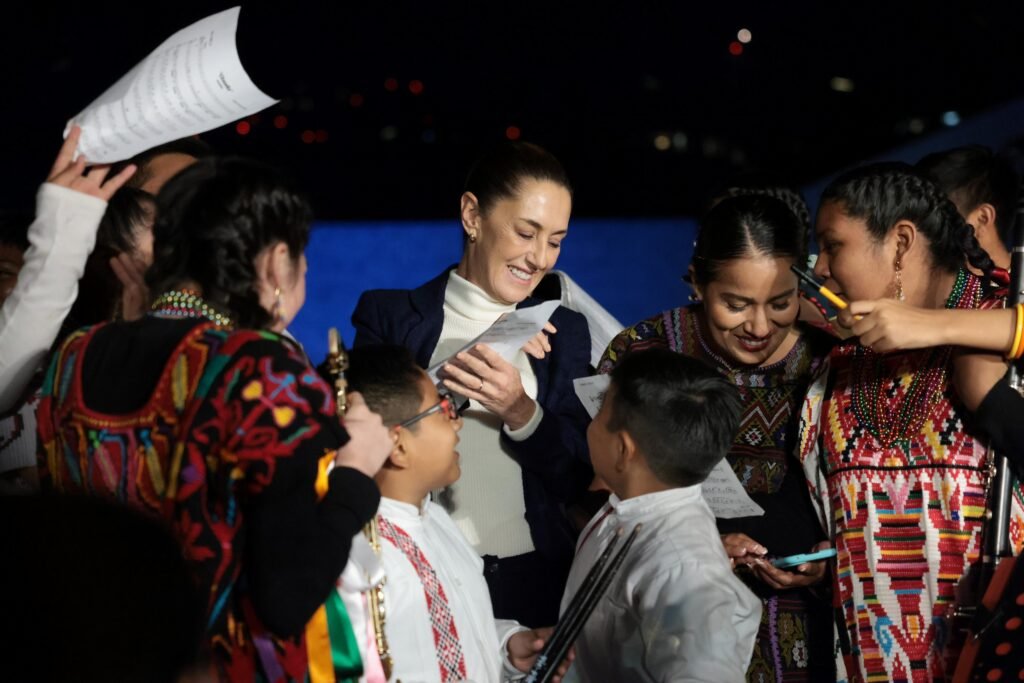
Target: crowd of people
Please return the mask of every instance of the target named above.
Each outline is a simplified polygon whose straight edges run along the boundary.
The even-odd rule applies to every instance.
[[[554,270],[569,231],[574,191],[562,164],[544,148],[520,141],[489,149],[469,171],[460,204],[462,251],[456,263],[414,290],[367,290],[350,316],[356,330],[342,394],[286,329],[305,302],[311,206],[287,173],[257,161],[219,155],[195,139],[171,143],[111,168],[75,156],[80,131],[73,126],[39,192],[35,216],[5,216],[0,235],[0,505],[6,512],[0,636],[11,649],[0,668],[11,681],[496,681],[525,679],[601,556],[636,529],[634,541],[564,660],[553,664],[556,681],[950,681],[957,585],[982,554],[993,452],[1014,456],[1024,437],[1006,368],[1024,353],[1024,307],[1005,304],[1019,181],[1009,164],[982,147],[933,153],[914,166],[889,162],[853,168],[827,186],[814,217],[796,189],[768,182],[736,182],[709,199],[686,270],[692,300],[602,337],[599,359],[591,346],[610,318],[596,302],[558,305],[545,327],[510,358],[475,340],[504,315],[564,291]],[[723,459],[763,515],[716,520],[700,485]],[[596,417],[590,419],[573,381],[599,374],[610,376]],[[1016,553],[1024,543],[1024,496],[1014,487],[1008,538]],[[808,270],[846,304],[834,311],[793,270]],[[832,556],[776,566],[775,559],[832,549]]]

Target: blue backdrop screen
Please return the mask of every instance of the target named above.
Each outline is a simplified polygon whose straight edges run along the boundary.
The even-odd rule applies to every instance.
[[[289,330],[303,343],[314,362],[322,360],[326,351],[326,330],[336,325],[349,345],[355,335],[350,319],[361,291],[379,288],[413,288],[437,276],[445,267],[458,261],[461,251],[461,230],[457,221],[426,222],[371,222],[319,223],[314,227],[307,253],[309,264],[306,303]],[[574,219],[556,267],[566,272],[626,326],[665,309],[685,303],[690,289],[680,280],[691,258],[696,223],[687,219],[634,220],[630,219]]]

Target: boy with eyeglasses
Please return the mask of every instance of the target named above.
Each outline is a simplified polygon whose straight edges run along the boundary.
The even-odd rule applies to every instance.
[[[350,390],[360,392],[371,410],[379,413],[392,434],[394,450],[375,478],[382,496],[378,513],[365,534],[355,537],[348,565],[337,586],[344,601],[363,660],[363,680],[394,680],[424,682],[470,680],[482,683],[518,678],[531,666],[551,629],[529,630],[513,621],[495,620],[479,557],[443,508],[429,500],[429,492],[449,486],[460,477],[458,445],[462,422],[451,396],[441,394],[405,347],[378,345],[352,349],[346,379]],[[385,640],[378,640],[371,617],[371,595],[382,586]],[[388,652],[379,652],[378,641]]]

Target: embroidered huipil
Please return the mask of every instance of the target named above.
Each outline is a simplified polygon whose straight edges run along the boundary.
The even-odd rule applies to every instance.
[[[837,632],[837,649],[847,656],[837,658],[838,679],[855,682],[898,681],[928,682],[944,680],[953,673],[944,670],[942,652],[948,637],[947,613],[953,602],[956,584],[981,551],[987,464],[986,443],[978,437],[952,383],[951,350],[947,347],[877,355],[851,342],[835,349],[829,360],[830,369],[817,379],[809,391],[802,412],[801,455],[810,486],[821,503],[823,522],[830,528],[838,551],[836,584],[846,632]],[[961,294],[952,296],[947,307],[976,308],[996,305],[994,300],[982,301],[980,279],[966,274]],[[1011,525],[1014,546],[1019,550],[1021,530],[1020,493],[1017,489]],[[932,393],[916,404],[918,419],[911,421],[914,394],[924,396],[923,383],[929,374],[935,377]],[[906,431],[890,428],[902,418]]]
[[[139,321],[100,325],[71,335],[49,366],[38,414],[42,489],[110,497],[164,518],[181,543],[206,603],[206,649],[217,677],[224,681],[305,681],[307,663],[302,631],[346,564],[351,537],[372,515],[380,495],[373,480],[351,468],[334,467],[325,496],[318,501],[314,483],[321,468],[348,439],[336,415],[332,391],[310,366],[299,348],[270,332],[220,330],[206,320],[173,320],[150,315]]]

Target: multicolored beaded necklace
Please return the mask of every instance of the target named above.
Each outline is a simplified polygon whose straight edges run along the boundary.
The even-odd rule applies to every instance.
[[[211,321],[218,327],[233,327],[233,323],[229,316],[222,313],[202,299],[198,292],[188,289],[168,291],[156,298],[151,307],[152,313],[160,316],[188,318],[205,318]]]
[[[898,441],[909,439],[918,433],[937,402],[941,400],[945,388],[952,347],[944,346],[931,349],[924,363],[911,373],[909,384],[901,397],[898,390],[905,380],[905,375],[894,376],[886,369],[885,356],[858,345],[854,350],[851,362],[851,403],[856,419],[887,449]],[[951,292],[945,304],[945,308],[976,308],[980,302],[981,284],[978,278],[969,276],[965,269],[960,269]]]

